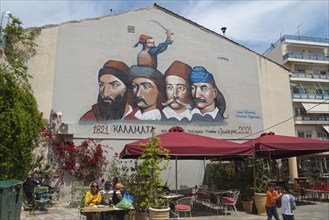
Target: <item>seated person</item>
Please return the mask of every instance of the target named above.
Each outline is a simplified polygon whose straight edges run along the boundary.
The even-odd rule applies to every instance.
[[[104,185],[104,188],[101,192],[102,199],[101,204],[106,205],[111,205],[114,203],[112,202],[113,192],[112,185],[110,181],[106,181]],[[107,215],[112,214],[109,212],[102,212],[102,219],[105,220]]]
[[[35,189],[35,187],[39,187],[41,186],[41,182],[39,178],[39,176],[36,172],[34,173],[33,173],[32,177],[31,184],[34,185],[33,189]],[[36,198],[34,199],[39,200],[42,198],[45,199],[49,199],[49,195],[46,193],[40,193],[36,195],[35,194]],[[46,211],[46,202],[41,202],[43,203],[39,203],[39,205],[38,209],[41,211]]]
[[[91,188],[90,191],[87,192],[85,196],[85,206],[94,206],[100,204],[102,199],[101,194],[99,191],[98,184],[98,182],[94,181],[90,184]],[[97,217],[96,213],[91,213],[87,215],[87,219],[90,220],[96,220],[97,218]]]
[[[101,204],[105,205],[109,205],[113,203],[112,200],[113,194],[113,190],[111,186],[111,182],[110,181],[106,181],[104,187],[104,188],[101,192],[102,199]]]
[[[122,183],[118,182],[119,183],[116,183],[114,192],[112,198],[113,204],[115,205],[119,203],[123,198],[124,192]],[[117,220],[124,220],[125,212],[125,210],[119,210],[115,212],[115,213]]]
[[[28,175],[25,182],[23,184],[24,198],[26,202],[26,205],[30,205],[32,203],[33,199],[33,192],[35,185],[36,187],[35,183],[32,182],[32,175]]]
[[[40,185],[41,183],[41,179],[40,181],[39,177],[37,173],[33,173],[32,178],[32,183],[34,183],[36,185]]]
[[[114,191],[115,187],[115,186],[118,182],[118,177],[114,177],[112,181],[112,187],[111,187]]]
[[[40,200],[42,198],[48,200],[49,198],[49,194],[47,193],[40,193],[36,195],[36,200]],[[37,204],[39,204],[38,210],[39,209],[41,211],[46,211],[46,202],[42,202]],[[35,188],[38,187],[42,186],[40,185],[42,184],[38,184]]]

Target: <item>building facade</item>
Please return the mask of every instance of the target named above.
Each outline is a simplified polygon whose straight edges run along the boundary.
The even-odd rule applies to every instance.
[[[329,140],[329,39],[300,36],[286,35],[278,40],[265,54],[265,56],[286,67],[292,72],[290,79],[291,85],[292,104],[294,112],[295,135],[299,137]],[[322,170],[328,172],[328,162],[325,157],[324,159],[300,159],[298,166],[300,172],[308,171],[313,172]]]
[[[115,153],[119,153],[127,143],[151,136],[154,128],[156,134],[166,133],[172,126],[181,126],[187,132],[239,142],[258,137],[261,133],[271,131],[280,134],[294,136],[294,120],[286,120],[293,117],[289,81],[289,71],[284,67],[225,37],[161,7],[155,5],[151,8],[130,11],[119,14],[112,14],[104,17],[43,27],[38,39],[37,55],[28,61],[29,73],[33,76],[32,85],[41,111],[48,117],[55,112],[61,115],[63,126],[59,127],[58,133],[78,143],[87,138],[92,138],[110,146],[116,151],[107,153],[109,158]],[[179,185],[198,185],[203,176],[203,161],[179,161]],[[173,166],[169,170],[164,178],[171,186],[174,182]]]

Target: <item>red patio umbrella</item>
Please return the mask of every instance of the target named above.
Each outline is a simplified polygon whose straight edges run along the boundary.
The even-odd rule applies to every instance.
[[[243,146],[248,147],[252,147],[255,155],[262,157],[272,158],[276,159],[292,157],[318,153],[325,152],[329,152],[329,141],[320,140],[307,138],[302,138],[290,136],[276,135],[272,132],[262,134],[260,137],[248,141],[241,144]]]
[[[194,134],[185,132],[183,128],[178,126],[170,129],[169,128],[169,132],[162,134],[156,136],[160,138],[161,145],[165,148],[169,150],[169,155],[171,158],[184,159],[205,159],[220,158],[222,157],[226,159],[229,158],[241,157],[243,156],[252,155],[252,148],[247,146],[243,146],[237,143],[219,139]],[[148,142],[150,138],[147,138],[142,140],[136,141],[125,145],[124,149],[120,152],[120,158],[137,158],[141,153],[144,149],[139,147],[140,144],[144,144]]]
[[[176,182],[176,194],[177,192],[177,159],[196,159],[203,160],[215,158],[220,158],[231,159],[240,158],[245,156],[252,155],[252,148],[243,146],[237,143],[232,142],[204,136],[200,135],[197,135],[185,132],[183,128],[177,126],[169,129],[169,132],[162,134],[156,136],[160,138],[161,146],[169,150],[169,154],[170,158],[174,158],[176,164],[175,168]],[[125,145],[124,149],[120,152],[120,158],[137,158],[141,154],[144,149],[138,146],[141,144],[146,144],[151,138],[147,138],[142,140],[136,141]]]

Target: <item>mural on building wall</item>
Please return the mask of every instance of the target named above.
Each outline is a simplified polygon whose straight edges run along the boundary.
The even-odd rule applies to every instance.
[[[133,47],[137,47],[140,43],[143,47],[137,56],[137,65],[133,65],[129,68],[126,63],[114,59],[108,60],[98,72],[98,86],[99,90],[96,104],[80,118],[80,121],[89,121],[126,120],[150,120],[173,121],[187,122],[194,121],[222,121],[226,118],[224,115],[226,108],[225,98],[216,84],[213,74],[207,71],[206,67],[200,66],[192,67],[186,63],[176,60],[168,67],[164,74],[157,69],[158,63],[157,55],[167,50],[168,46],[173,44],[172,35],[171,31],[166,29],[166,41],[156,46],[153,38],[145,34],[140,35],[138,42]]]

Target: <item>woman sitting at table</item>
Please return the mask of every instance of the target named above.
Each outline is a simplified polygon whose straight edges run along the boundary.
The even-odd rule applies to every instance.
[[[99,193],[98,183],[97,181],[93,181],[90,186],[91,186],[91,190],[86,193],[85,198],[85,206],[94,206],[100,204],[100,203],[102,199],[100,191]],[[97,218],[97,217],[96,213],[91,213],[91,215],[87,216],[87,219],[96,220]]]

